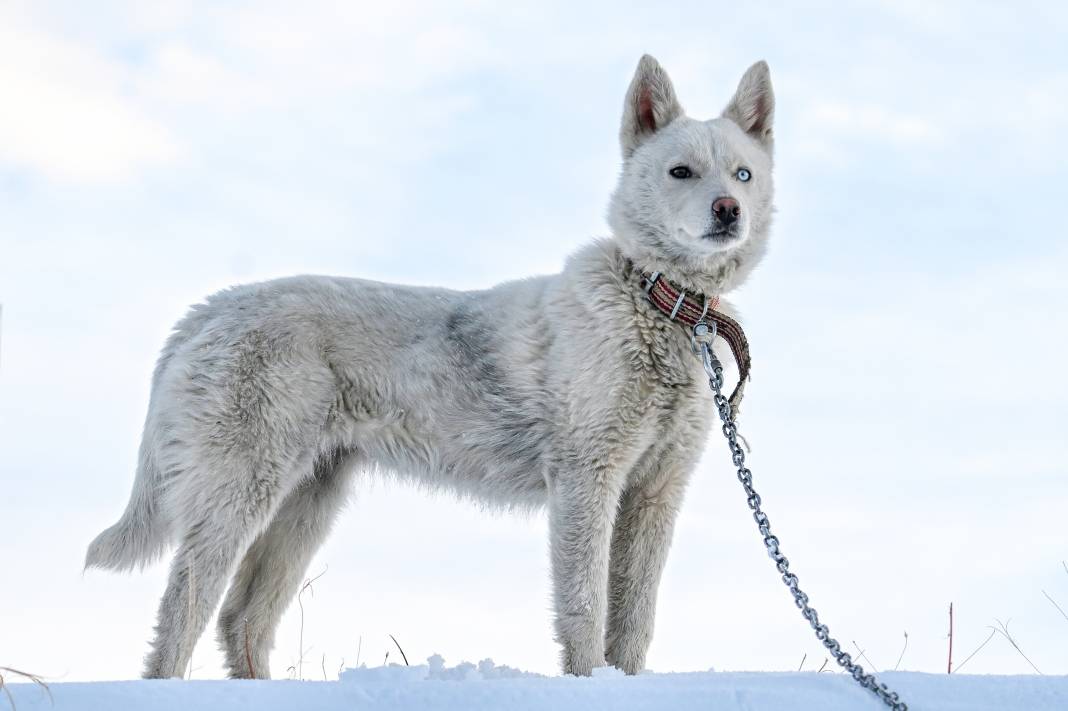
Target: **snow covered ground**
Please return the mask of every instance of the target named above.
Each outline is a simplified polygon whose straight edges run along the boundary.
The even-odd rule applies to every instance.
[[[844,674],[816,673],[664,673],[625,677],[614,669],[599,670],[593,678],[545,677],[485,662],[448,667],[435,655],[425,665],[348,669],[337,682],[291,681],[131,681],[50,684],[51,699],[42,688],[24,682],[7,686],[19,711],[111,711],[118,708],[158,711],[186,711],[193,709],[280,711],[311,709],[326,711],[548,711],[713,709],[723,711],[876,711],[884,706]],[[1068,676],[997,676],[941,675],[899,672],[882,674],[879,678],[901,693],[912,711],[1062,711],[1068,708]]]

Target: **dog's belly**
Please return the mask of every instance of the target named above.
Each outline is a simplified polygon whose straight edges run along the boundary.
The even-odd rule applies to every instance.
[[[333,432],[330,440],[359,454],[358,460],[370,470],[433,489],[446,491],[493,506],[528,508],[543,506],[548,495],[541,458],[544,445],[536,427],[522,428],[504,418],[457,418],[454,413],[396,410],[391,412],[343,418],[344,424]]]

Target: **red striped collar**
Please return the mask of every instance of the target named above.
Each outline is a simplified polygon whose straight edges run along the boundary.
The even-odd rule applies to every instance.
[[[719,303],[719,296],[708,297],[696,293],[690,294],[664,277],[659,272],[643,273],[641,283],[643,289],[651,301],[672,320],[677,320],[691,327],[706,317],[709,311],[714,311]]]
[[[719,303],[719,296],[708,297],[698,293],[689,293],[657,272],[641,272],[641,287],[653,305],[670,319],[685,325],[688,332],[697,322],[704,321],[715,325],[717,334],[725,339],[729,345],[739,370],[739,382],[729,398],[732,409],[736,411],[741,399],[745,382],[749,379],[751,362],[748,341],[740,324],[732,318],[717,310]]]

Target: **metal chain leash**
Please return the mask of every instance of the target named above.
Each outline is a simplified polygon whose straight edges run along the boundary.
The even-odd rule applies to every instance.
[[[723,377],[723,366],[713,352],[711,345],[716,335],[715,323],[700,321],[692,327],[691,346],[695,354],[701,358],[722,424],[722,431],[731,452],[733,464],[737,467],[737,477],[745,490],[748,505],[752,512],[770,557],[774,560],[783,582],[789,589],[804,618],[810,623],[817,637],[842,668],[846,671],[863,687],[873,692],[889,707],[895,711],[907,711],[908,707],[899,696],[853,660],[850,654],[842,650],[839,642],[831,636],[827,625],[821,623],[815,609],[809,606],[809,596],[800,589],[798,576],[790,571],[788,558],[780,551],[780,540],[771,532],[769,519],[762,509],[760,496],[753,487],[751,471],[745,466],[745,452],[738,443],[738,434],[729,400],[722,395]]]

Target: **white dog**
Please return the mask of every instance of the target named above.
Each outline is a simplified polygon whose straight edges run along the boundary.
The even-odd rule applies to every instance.
[[[516,281],[475,293],[408,287],[344,278],[303,276],[231,288],[208,298],[176,325],[155,370],[133,493],[124,516],[90,544],[85,565],[125,571],[158,558],[170,544],[178,544],[144,676],[179,677],[229,582],[217,629],[232,677],[266,677],[276,626],[344,501],[355,472],[375,469],[504,507],[548,506],[556,629],[564,672],[583,676],[608,662],[631,674],[642,671],[653,630],[657,588],[688,478],[703,448],[715,413],[700,362],[691,352],[689,332],[662,302],[684,290],[673,308],[695,320],[693,303],[731,291],[750,273],[764,252],[772,210],[772,125],[774,99],[766,63],[750,67],[721,117],[702,122],[685,116],[666,73],[651,56],[642,57],[626,97],[620,133],[624,167],[609,210],[613,237],[590,244],[572,256],[561,274]]]

